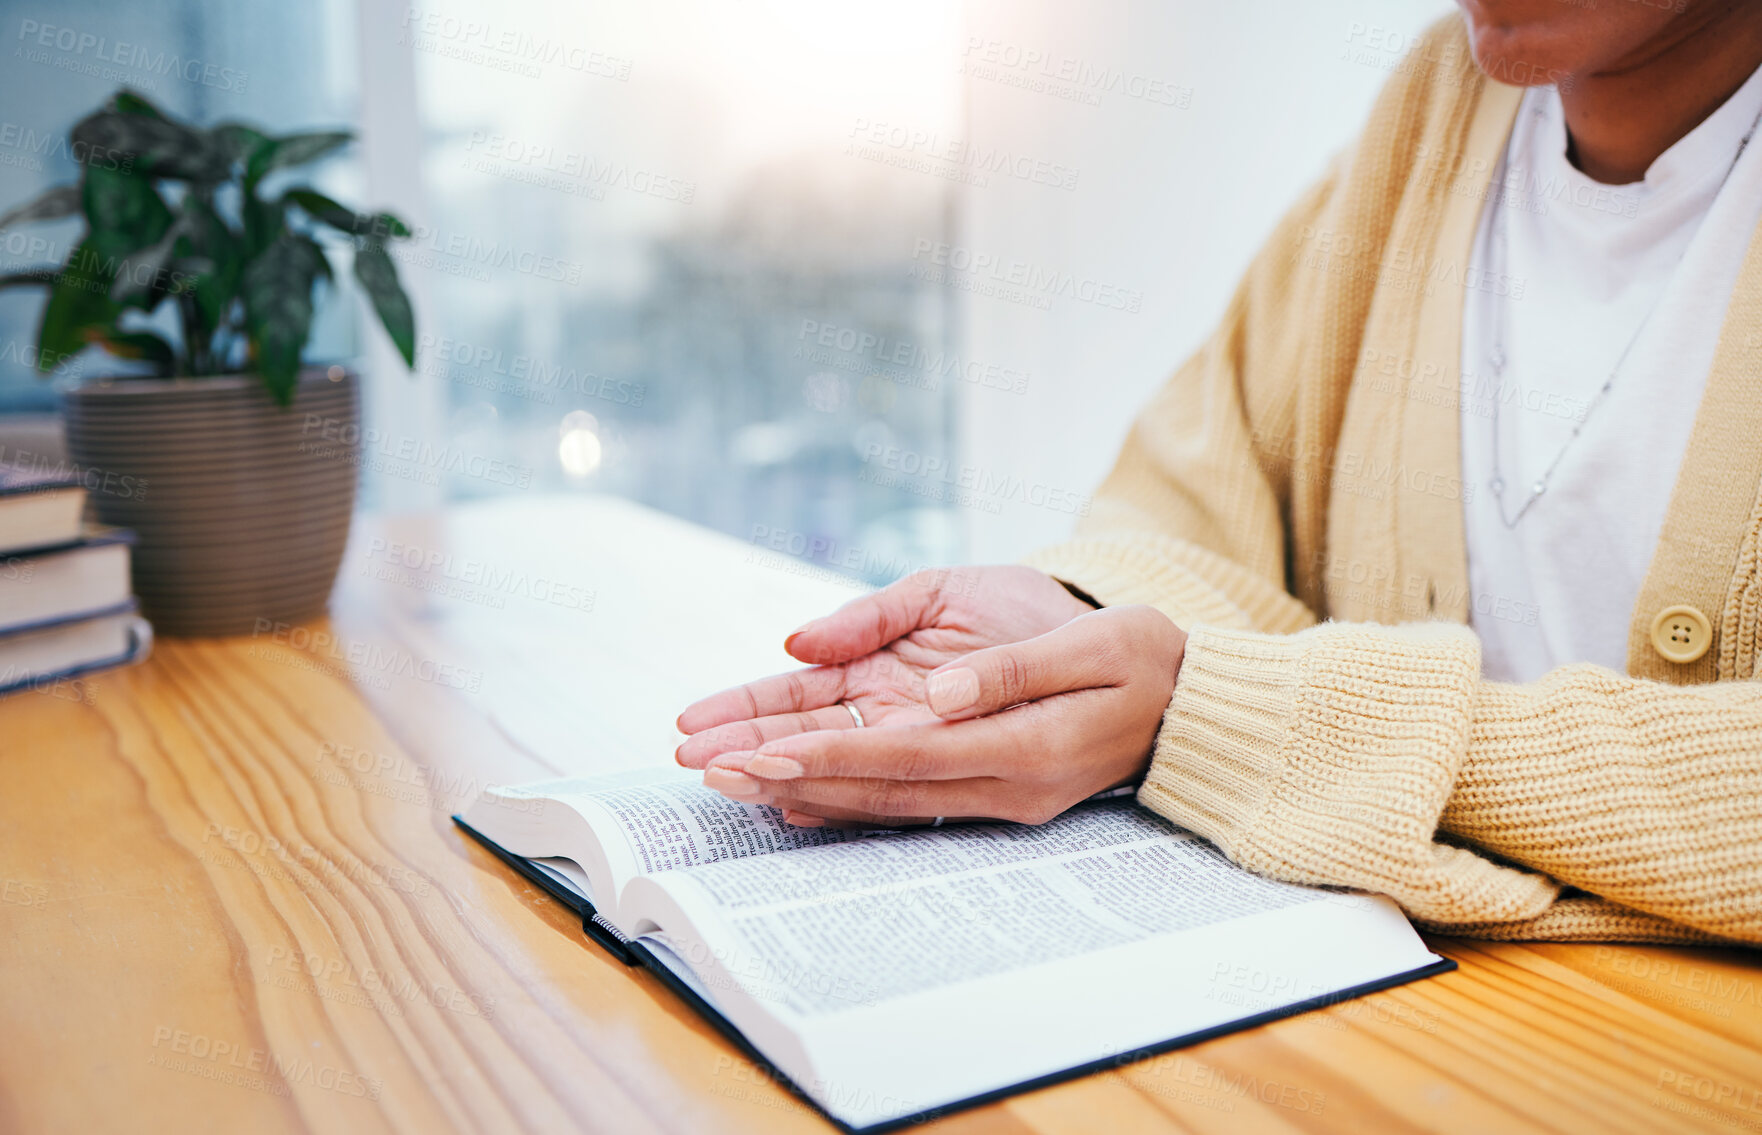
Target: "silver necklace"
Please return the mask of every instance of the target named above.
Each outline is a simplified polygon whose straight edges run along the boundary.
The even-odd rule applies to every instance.
[[[1606,398],[1627,359],[1669,291],[1684,256],[1694,239],[1690,236],[1657,297],[1637,325],[1606,378],[1573,427],[1570,436],[1529,489],[1529,493],[1513,515],[1507,515],[1500,445],[1500,406],[1503,400],[1504,371],[1508,360],[1505,348],[1505,303],[1498,296],[1493,306],[1493,325],[1488,360],[1494,376],[1491,454],[1492,476],[1488,484],[1501,520],[1511,531],[1546,492],[1553,475],[1592,416]],[[1497,216],[1493,228],[1493,251],[1497,256],[1497,271],[1492,278],[1503,279],[1509,261],[1507,217]],[[1761,110],[1744,136],[1710,201],[1700,223],[1705,222],[1757,128],[1762,125]],[[1502,181],[1506,162],[1503,157],[1494,184]],[[1496,197],[1488,197],[1490,207],[1498,208]]]

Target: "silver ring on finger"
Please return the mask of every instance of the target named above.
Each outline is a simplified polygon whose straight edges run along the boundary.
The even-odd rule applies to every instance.
[[[937,816],[929,826],[934,828],[943,826],[946,817],[942,816]]]
[[[840,701],[840,703],[850,714],[853,720],[855,728],[863,728],[866,724],[860,712],[855,705],[848,701]]]

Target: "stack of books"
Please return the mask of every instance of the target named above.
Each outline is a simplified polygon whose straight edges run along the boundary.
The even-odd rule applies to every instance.
[[[130,546],[134,536],[128,530],[87,526],[83,521],[87,496],[77,476],[61,472],[39,472],[0,468],[0,694],[24,688],[35,688],[96,669],[124,664],[146,656],[152,641],[151,627],[137,615],[130,584]]]

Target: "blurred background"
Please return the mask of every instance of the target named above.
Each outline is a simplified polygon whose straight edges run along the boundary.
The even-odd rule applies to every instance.
[[[309,361],[360,367],[369,426],[381,436],[444,445],[487,459],[431,478],[388,459],[363,468],[363,507],[406,512],[464,498],[555,492],[617,494],[813,563],[880,583],[931,562],[1008,559],[1065,534],[1105,470],[1134,410],[1219,317],[1240,271],[1280,213],[1357,131],[1375,93],[1420,29],[1451,10],[1443,0],[1111,0],[1101,3],[774,0],[623,3],[327,0],[277,5],[223,0],[0,3],[0,211],[78,175],[66,130],[122,86],[200,124],[240,118],[276,132],[347,127],[360,138],[309,176],[327,194],[408,220],[416,235],[392,248],[417,313],[416,367],[406,369],[349,283],[322,289]],[[46,379],[29,365],[43,294],[0,291],[0,443],[53,445],[55,384],[119,365],[91,350]],[[62,260],[80,225],[74,220],[0,230],[0,273]]]

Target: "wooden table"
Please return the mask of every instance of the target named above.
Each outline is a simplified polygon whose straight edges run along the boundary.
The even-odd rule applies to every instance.
[[[610,962],[560,907],[459,834],[447,818],[487,784],[668,759],[672,714],[689,695],[787,664],[776,644],[789,628],[855,591],[768,548],[791,534],[729,540],[611,499],[576,497],[467,506],[437,516],[362,520],[347,556],[332,619],[231,640],[162,641],[149,663],[0,702],[0,1131],[829,1131],[831,1126],[765,1078],[646,974]],[[1460,971],[948,1118],[937,1131],[1762,1131],[1762,969],[1743,951],[1434,941]],[[691,646],[690,625],[715,629]]]

